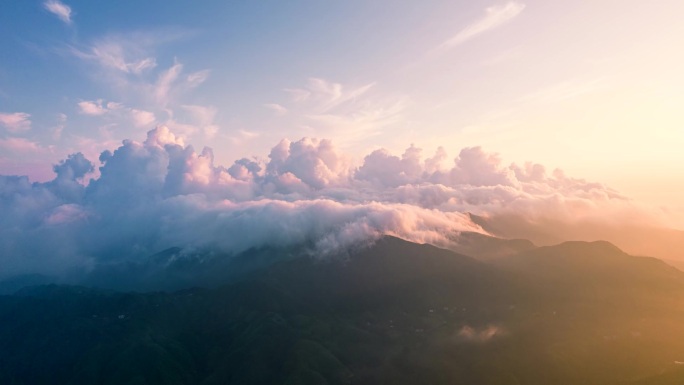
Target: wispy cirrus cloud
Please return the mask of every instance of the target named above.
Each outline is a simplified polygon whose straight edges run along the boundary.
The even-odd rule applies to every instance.
[[[208,137],[214,136],[220,127],[212,122],[197,122],[197,115],[183,106],[193,104],[186,101],[191,92],[205,82],[211,74],[210,69],[192,69],[188,71],[178,58],[160,56],[159,49],[163,46],[186,38],[195,32],[181,28],[165,28],[159,29],[134,31],[125,33],[112,33],[94,38],[86,43],[69,45],[67,53],[81,60],[92,79],[111,88],[122,103],[118,104],[107,103],[100,99],[79,101],[77,108],[79,114],[101,119],[105,125],[101,127],[109,139],[113,134],[109,128],[118,127],[117,135],[124,131],[132,132],[138,128],[149,128],[162,122],[173,128],[182,135],[192,135],[202,132]],[[173,115],[180,115],[180,121]]]
[[[52,137],[55,141],[56,140],[60,139],[63,131],[66,126],[67,120],[68,120],[68,116],[66,114],[62,113],[58,113],[57,116],[57,123],[56,125],[52,127]]]
[[[11,132],[15,132],[24,131],[30,129],[31,125],[30,114],[22,112],[16,112],[12,113],[0,113],[0,125],[4,126],[8,130]]]
[[[94,61],[105,68],[116,70],[128,74],[140,74],[146,70],[157,67],[156,59],[152,56],[148,56],[144,49],[136,44],[132,44],[128,40],[112,37],[96,41],[92,46],[85,50],[82,50],[72,47],[72,53],[79,58]]]
[[[1,149],[15,153],[32,153],[37,152],[42,150],[42,147],[38,144],[25,138],[10,137],[4,139],[0,138],[0,149]]]
[[[187,37],[192,32],[182,29],[169,29],[109,34],[92,40],[89,44],[68,46],[70,53],[93,68],[92,77],[111,86],[121,95],[125,95],[125,101],[138,107],[164,109],[170,101],[172,95],[178,95],[203,83],[209,76],[209,70],[202,70],[183,75],[183,65],[176,59],[167,67],[160,65],[157,50],[161,46]]]
[[[211,72],[210,70],[201,70],[196,72],[190,73],[186,78],[186,82],[190,88],[192,88],[198,86],[203,83],[208,79]]]
[[[175,84],[179,76],[183,69],[183,65],[177,62],[168,69],[164,71],[159,75],[156,83],[153,88],[154,95],[158,103],[163,106],[166,106],[171,93],[173,84]]]
[[[280,116],[286,114],[288,110],[287,108],[279,104],[275,103],[268,103],[263,106],[265,107],[272,111],[277,115]]]
[[[43,5],[45,9],[56,16],[62,21],[68,25],[72,25],[72,17],[71,19],[72,12],[71,7],[63,3],[58,0],[49,0],[45,2],[44,1]]]
[[[131,121],[135,127],[148,127],[156,122],[156,117],[153,112],[135,108],[128,107],[121,103],[113,102],[104,102],[101,98],[93,101],[84,100],[77,104],[80,114],[96,117],[101,117],[106,115],[118,119],[122,122],[126,122]]]
[[[334,82],[320,78],[309,78],[306,87],[300,88],[291,88],[284,90],[290,94],[295,102],[306,102],[315,107],[318,113],[325,113],[348,102],[352,102],[356,99],[367,93],[371,88],[375,86],[375,82],[356,87],[343,86],[341,83]]]
[[[270,104],[265,106],[277,112],[281,111],[280,107],[285,108],[289,116],[293,116],[304,127],[314,127],[336,137],[339,143],[350,144],[367,137],[379,134],[384,128],[399,121],[408,103],[405,97],[393,95],[384,95],[373,92],[377,82],[372,82],[358,86],[347,85],[321,78],[309,78],[306,86],[299,88],[289,88],[284,90],[291,96],[291,103],[287,107],[279,105]]]
[[[437,52],[443,52],[462,44],[481,34],[499,27],[505,24],[518,16],[525,9],[526,5],[512,0],[506,4],[493,6],[486,8],[484,16],[468,25],[455,35],[438,46],[435,50]]]

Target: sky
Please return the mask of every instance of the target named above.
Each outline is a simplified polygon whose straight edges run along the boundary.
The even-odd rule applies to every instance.
[[[609,185],[653,204],[683,207],[684,177],[684,110],[682,97],[684,53],[676,48],[684,42],[684,25],[679,21],[684,7],[681,1],[487,1],[348,1],[325,5],[315,1],[279,2],[139,2],[125,1],[107,3],[47,1],[4,1],[0,6],[0,136],[0,173],[28,175],[34,180],[51,180],[53,163],[78,150],[94,160],[102,150],[115,148],[124,138],[143,139],[147,130],[163,123],[198,148],[207,145],[222,149],[218,159],[227,164],[241,157],[265,154],[280,138],[326,137],[357,156],[379,147],[400,151],[411,143],[430,150],[443,145],[451,155],[463,147],[479,145],[511,162],[534,161]]]
[[[308,241],[319,250],[335,250],[385,234],[447,246],[461,230],[489,233],[466,213],[499,218],[500,227],[533,229],[520,235],[547,242],[571,239],[618,239],[638,253],[653,251],[631,237],[645,229],[684,228],[684,50],[683,2],[679,1],[465,1],[223,2],[1,1],[0,7],[0,152],[0,243],[5,274],[86,269],[112,262],[113,255],[139,258],[178,245],[236,253],[263,245],[286,246]]]

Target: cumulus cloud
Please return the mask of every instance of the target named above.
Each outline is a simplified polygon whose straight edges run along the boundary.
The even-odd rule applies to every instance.
[[[71,16],[72,12],[71,8],[67,5],[63,3],[58,0],[49,0],[45,2],[44,1],[43,5],[45,9],[56,16],[62,21],[67,24],[70,25],[72,22]]]
[[[14,113],[0,113],[0,125],[4,126],[8,131],[12,132],[16,132],[28,130],[31,127],[30,114],[22,112],[16,112]]]
[[[113,151],[104,151],[99,158],[99,177],[90,177],[95,165],[78,152],[54,166],[56,177],[47,183],[30,183],[26,177],[0,176],[0,238],[2,275],[34,272],[70,275],[104,266],[140,261],[157,252],[177,246],[195,250],[215,250],[226,258],[253,248],[306,246],[316,255],[331,255],[354,246],[365,244],[385,234],[451,248],[462,231],[488,233],[469,213],[483,215],[513,213],[530,218],[552,215],[557,218],[598,217],[607,212],[606,207],[619,211],[628,209],[630,201],[602,185],[568,177],[561,172],[547,173],[543,166],[530,163],[523,165],[503,165],[500,158],[477,147],[463,149],[450,165],[443,148],[424,160],[420,148],[411,145],[400,157],[381,149],[370,153],[358,167],[329,140],[306,138],[296,141],[283,140],[273,147],[267,158],[239,159],[229,166],[215,165],[213,150],[207,147],[198,152],[165,126],[150,130],[145,141],[126,140]]]

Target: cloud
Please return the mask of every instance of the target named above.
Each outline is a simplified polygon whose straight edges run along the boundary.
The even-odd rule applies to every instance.
[[[190,116],[190,120],[192,123],[193,131],[202,131],[206,137],[211,138],[217,134],[220,128],[215,122],[217,112],[216,108],[212,106],[192,105],[181,105],[181,108],[187,112]]]
[[[98,116],[106,114],[110,110],[105,106],[103,106],[103,101],[100,99],[96,101],[82,101],[78,103],[79,111],[81,114],[93,116]]]
[[[189,87],[193,88],[203,83],[209,78],[211,70],[202,70],[190,74],[187,76],[186,81]]]
[[[84,115],[95,116],[101,116],[115,112],[130,111],[130,109],[126,108],[122,103],[114,102],[105,102],[101,99],[93,101],[89,101],[85,100],[77,103],[79,109],[79,113]]]
[[[306,88],[300,89],[286,89],[286,92],[290,93],[295,102],[310,102],[315,108],[316,112],[321,114],[326,113],[348,102],[351,102],[368,92],[376,83],[371,83],[356,87],[346,87],[339,83],[333,82],[320,78],[309,78]]]
[[[327,136],[333,136],[342,144],[349,144],[379,134],[384,129],[393,124],[400,122],[407,105],[407,97],[387,97],[375,95],[371,92],[377,83],[373,82],[358,86],[346,85],[320,78],[310,78],[305,87],[284,89],[290,95],[291,103],[284,106],[271,104],[265,105],[278,113],[286,111],[300,126],[307,127],[315,126],[318,133],[322,132]]]
[[[265,107],[271,110],[277,115],[281,116],[287,113],[287,108],[279,104],[274,103],[270,103],[268,104],[264,104],[264,108]]]
[[[11,132],[15,132],[24,131],[30,129],[31,125],[30,114],[22,112],[17,112],[13,113],[0,113],[0,124],[4,126],[8,130]]]
[[[96,62],[104,68],[119,71],[126,74],[140,74],[157,66],[156,60],[153,56],[148,56],[145,47],[133,41],[116,36],[112,36],[97,41],[85,51],[74,48],[72,48],[72,53],[82,59],[91,60]]]
[[[78,103],[79,113],[91,116],[114,116],[125,121],[131,121],[135,127],[149,127],[156,122],[156,117],[154,113],[150,111],[128,107],[121,103],[113,102],[105,102],[101,99],[90,101],[85,100]]]
[[[10,151],[14,153],[25,153],[38,152],[42,150],[42,147],[38,144],[25,138],[9,137],[11,138],[0,138],[0,147],[6,151]]]
[[[166,106],[170,97],[170,92],[172,88],[173,83],[175,83],[179,76],[183,68],[183,65],[177,62],[168,69],[162,72],[159,76],[154,88],[154,94],[156,98],[158,103],[163,106]]]
[[[201,125],[206,125],[211,124],[214,122],[217,111],[215,107],[210,106],[192,105],[182,105],[181,107],[190,113],[197,122]]]
[[[66,125],[68,117],[66,114],[62,113],[58,113],[57,116],[57,125],[52,128],[53,132],[51,137],[55,140],[59,140]]]
[[[485,11],[485,15],[481,18],[473,22],[460,31],[455,35],[438,46],[436,51],[441,52],[445,51],[462,44],[481,34],[499,27],[510,21],[519,15],[524,9],[526,5],[514,1],[510,1],[505,4],[488,7]]]
[[[61,20],[68,25],[72,24],[71,16],[72,12],[71,8],[67,5],[63,3],[58,0],[49,0],[43,3],[44,8],[56,16]]]
[[[623,218],[636,210],[628,199],[603,185],[569,177],[557,170],[549,174],[543,166],[533,163],[504,165],[499,157],[478,147],[464,148],[450,165],[444,149],[438,149],[433,156],[423,158],[421,149],[411,145],[400,157],[382,149],[370,153],[356,166],[352,158],[338,149],[329,139],[304,138],[298,141],[280,140],[266,157],[242,158],[227,166],[215,164],[213,149],[195,150],[167,127],[160,126],[148,132],[145,141],[125,140],[113,151],[103,151],[99,157],[99,176],[94,175],[94,164],[78,152],[54,166],[55,179],[44,183],[29,183],[26,177],[0,176],[0,238],[2,277],[22,273],[58,274],[71,281],[92,271],[145,262],[150,255],[175,246],[213,258],[229,258],[248,249],[305,247],[315,256],[333,255],[370,242],[385,234],[444,247],[455,247],[462,231],[488,233],[469,213],[487,216],[514,214],[536,222],[549,217],[568,223],[583,219]],[[492,331],[465,331],[462,338],[485,339]],[[19,139],[5,139],[0,144],[30,148],[35,145]],[[210,112],[190,105],[197,114]]]
[[[204,83],[209,77],[210,71],[206,69],[184,74],[184,66],[175,57],[168,67],[160,66],[157,59],[157,51],[160,46],[188,36],[191,32],[181,29],[166,29],[161,30],[120,34],[109,34],[94,40],[88,44],[80,44],[69,46],[69,52],[86,63],[95,64],[92,77],[115,88],[118,94],[123,94],[131,104],[133,100],[141,110],[161,110],[177,107],[179,99],[186,93]]]
[[[153,124],[156,120],[155,114],[153,112],[142,110],[134,109],[130,109],[130,115],[133,122],[136,127],[148,127]]]

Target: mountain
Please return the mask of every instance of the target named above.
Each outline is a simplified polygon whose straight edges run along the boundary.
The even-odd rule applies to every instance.
[[[469,216],[472,222],[477,224],[490,234],[499,238],[516,238],[529,239],[537,245],[553,245],[569,239],[586,241],[605,240],[617,245],[622,249],[633,255],[647,255],[668,261],[672,264],[681,267],[684,262],[684,231],[676,229],[649,225],[641,225],[630,222],[614,221],[616,222],[582,220],[570,223],[561,221],[550,217],[541,216],[533,221],[527,218],[512,214],[489,217],[479,216],[471,213]]]
[[[120,262],[109,264],[100,264],[94,270],[78,281],[79,284],[107,289],[147,291],[172,291],[190,287],[217,287],[240,279],[246,274],[266,267],[276,262],[285,260],[305,254],[306,245],[287,249],[281,248],[268,248],[250,249],[236,255],[210,250],[185,250],[179,247],[170,248],[140,260]]]
[[[84,287],[51,285],[27,287],[10,296],[0,296],[0,383],[15,384],[418,384],[586,384],[607,385],[684,383],[684,373],[674,361],[684,361],[684,274],[654,259],[629,256],[607,242],[571,242],[549,247],[529,248],[496,259],[478,258],[386,236],[371,246],[338,258],[302,256],[295,250],[251,250],[263,258],[253,264],[242,260],[243,273],[224,286],[164,292],[121,292]],[[169,250],[151,259],[174,260],[179,250]]]
[[[0,295],[4,295],[11,294],[24,287],[48,284],[54,282],[55,278],[42,275],[38,274],[24,274],[26,275],[21,275],[10,277],[4,280],[0,280]]]
[[[450,249],[458,253],[464,254],[483,261],[489,261],[531,250],[537,248],[532,242],[526,239],[509,239],[496,237],[474,232],[462,232],[456,236],[452,237],[454,244]]]
[[[586,286],[590,285],[602,289],[609,287],[639,287],[645,290],[661,290],[672,289],[681,290],[684,273],[656,258],[630,256],[609,242],[601,241],[590,242],[573,241],[551,246],[541,247],[525,251],[504,259],[493,261],[497,266],[529,276],[534,276],[539,279],[553,280],[557,285],[561,283],[578,286]]]

